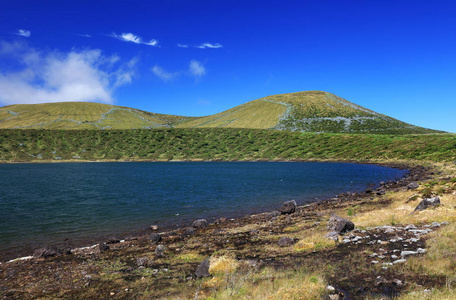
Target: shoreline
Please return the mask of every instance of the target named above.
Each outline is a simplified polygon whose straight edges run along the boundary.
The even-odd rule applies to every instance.
[[[56,246],[71,245],[71,250],[77,250],[82,248],[93,247],[99,244],[110,239],[125,240],[137,238],[143,238],[155,232],[164,235],[191,227],[191,222],[195,220],[187,217],[185,220],[177,222],[170,221],[164,226],[159,224],[159,230],[155,231],[148,228],[138,228],[90,237],[80,238],[76,241],[63,241],[51,243],[43,247]],[[423,180],[426,174],[423,174],[423,166],[410,164],[405,162],[375,162],[335,160],[328,161],[316,160],[274,160],[268,162],[315,162],[348,163],[367,164],[404,170],[409,170],[405,177],[393,179],[397,185],[406,186],[409,182]],[[299,209],[306,207],[330,203],[337,199],[338,195],[349,194],[348,198],[360,197],[363,198],[371,197],[371,193],[351,191],[342,191],[337,195],[316,200],[310,203],[298,206]],[[250,212],[241,212],[207,218],[209,223],[213,223],[216,220],[223,217],[233,221],[238,221],[243,218],[263,215],[273,212],[271,211]],[[32,247],[32,251],[26,253],[23,251],[19,258],[13,254],[8,255],[0,259],[0,264],[8,263],[20,260],[32,259],[34,251],[41,247]],[[258,160],[250,161],[246,160],[240,161],[236,162],[267,162]],[[114,161],[117,162],[143,162],[141,161]],[[92,162],[115,162],[113,161],[89,161]],[[276,207],[279,208],[282,202],[278,202]],[[371,183],[378,187],[380,183]],[[20,251],[11,251],[11,253],[22,252]],[[202,159],[195,162],[205,162]],[[57,161],[61,163],[66,163],[66,161]],[[211,160],[215,162],[221,160]],[[162,161],[152,161],[156,163]],[[177,163],[182,161],[173,161]],[[225,161],[229,163],[234,161]],[[191,162],[187,160],[183,162]],[[74,161],[77,163],[82,161]]]

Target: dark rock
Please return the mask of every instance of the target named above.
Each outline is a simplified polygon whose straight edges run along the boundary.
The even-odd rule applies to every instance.
[[[100,243],[99,246],[100,253],[101,253],[110,249],[110,248],[107,244],[103,243]]]
[[[294,243],[294,239],[293,238],[285,237],[281,237],[278,242],[279,246],[283,247],[291,245]]]
[[[374,188],[373,187],[369,187],[365,190],[366,191],[364,192],[369,194],[374,192]]]
[[[162,257],[164,252],[166,249],[164,245],[161,244],[157,246],[155,250],[155,253],[157,257]]]
[[[408,184],[407,187],[408,190],[414,190],[418,188],[419,186],[416,182],[412,182]]]
[[[195,232],[194,228],[187,228],[182,234],[183,237],[189,236],[193,236]]]
[[[111,238],[105,243],[108,244],[112,244],[119,243],[120,241],[120,240],[115,238]]]
[[[386,279],[383,277],[382,276],[378,276],[375,280],[374,285],[377,287],[383,284],[387,283]]]
[[[419,211],[424,210],[430,207],[434,207],[438,205],[440,205],[440,199],[438,196],[433,198],[428,198],[421,201],[417,206],[414,211]]]
[[[71,254],[71,249],[69,245],[65,244],[66,245],[54,245],[43,248],[38,248],[40,249],[35,250],[33,256],[36,258],[48,258],[62,255],[67,254]]]
[[[61,254],[53,247],[47,247],[45,248],[40,248],[34,251],[34,252],[33,256],[36,258],[48,258],[58,256]]]
[[[152,233],[149,237],[151,243],[154,244],[155,244],[161,241],[162,239],[161,235],[157,233]]]
[[[195,274],[197,278],[206,277],[206,276],[210,276],[209,270],[210,266],[210,260],[211,259],[207,258],[197,267]]]
[[[208,225],[208,223],[206,219],[198,219],[200,220],[195,220],[192,225],[193,227],[197,229],[206,228]]]
[[[290,214],[295,212],[296,210],[297,205],[295,201],[296,200],[290,200],[292,201],[287,201],[283,203],[279,210],[282,214]]]
[[[332,214],[327,224],[327,230],[330,232],[336,232],[339,234],[343,234],[350,231],[354,229],[355,226],[353,222],[344,218]]]
[[[380,189],[378,190],[377,190],[376,194],[379,195],[385,195],[386,191],[384,189]]]

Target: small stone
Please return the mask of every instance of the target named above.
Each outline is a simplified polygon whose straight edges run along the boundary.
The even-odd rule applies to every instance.
[[[294,239],[293,238],[285,237],[281,237],[278,242],[279,246],[283,247],[291,245],[294,243]]]
[[[405,263],[407,260],[405,259],[401,259],[393,261],[393,264]]]
[[[156,231],[159,229],[158,225],[152,225],[150,226],[151,230]]]
[[[405,228],[405,230],[416,229],[417,227],[415,225],[411,224],[412,225],[407,225]]]
[[[161,241],[162,239],[160,234],[156,233],[152,233],[149,237],[150,242],[153,244],[155,244]]]
[[[391,255],[391,258],[395,260],[396,259],[399,257],[396,255]]]
[[[378,264],[380,262],[378,261],[374,261],[376,260],[370,262],[373,264]]]
[[[426,249],[420,248],[418,248],[416,252],[419,254],[423,254],[426,253]]]
[[[379,286],[387,282],[386,279],[381,276],[378,276],[375,281],[374,285],[377,286]]]
[[[337,294],[332,294],[334,295],[329,295],[329,299],[332,300],[339,300],[340,298],[341,297]]]
[[[442,226],[437,222],[433,222],[431,225],[431,227],[436,228]]]
[[[407,187],[408,190],[414,190],[418,188],[419,186],[416,182],[412,182],[408,184]]]
[[[415,251],[402,251],[401,254],[402,258],[403,257],[411,255],[415,255],[418,253]]]
[[[155,250],[155,253],[157,257],[162,257],[164,252],[166,249],[164,245],[161,244],[157,246]]]
[[[329,285],[325,288],[329,291],[333,291],[331,292],[335,291],[335,288],[333,286]]]
[[[402,281],[398,279],[394,279],[393,282],[396,286],[402,286],[403,285]]]

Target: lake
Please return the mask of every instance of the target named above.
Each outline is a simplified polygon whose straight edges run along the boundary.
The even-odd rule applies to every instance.
[[[348,191],[363,191],[371,184],[402,178],[408,171],[378,166],[347,163],[279,162],[126,162],[122,163],[60,163],[38,164],[0,164],[0,260],[20,255],[29,255],[34,248],[68,239],[77,244],[149,227],[152,223],[164,227],[190,225],[192,221],[199,218],[232,217],[278,209],[283,201],[294,199],[300,205]]]

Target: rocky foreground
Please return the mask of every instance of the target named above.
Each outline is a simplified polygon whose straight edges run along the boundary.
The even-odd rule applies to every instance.
[[[432,220],[433,212],[443,208],[453,209],[437,196],[425,183],[443,175],[436,174],[429,168],[413,167],[408,178],[392,182],[382,183],[378,189],[369,189],[362,193],[343,193],[331,199],[299,207],[291,201],[278,206],[278,211],[232,219],[220,218],[213,223],[197,219],[191,226],[167,232],[159,232],[158,226],[151,226],[149,233],[141,236],[132,236],[122,240],[114,238],[96,245],[77,249],[50,247],[36,250],[33,256],[0,264],[0,299],[235,299],[362,299],[378,297],[391,297],[415,293],[424,300],[435,289],[440,289],[448,285],[448,276],[431,274],[416,267],[416,260],[427,255],[429,237],[453,223],[442,221],[438,211],[436,220]],[[395,213],[390,216],[380,216],[379,226],[367,226],[377,211],[386,214],[385,209],[395,209],[396,201],[401,201],[398,209],[405,210],[403,218]],[[443,194],[454,195],[456,188],[452,177],[442,179],[449,188]],[[416,220],[416,223],[401,223],[402,220]],[[362,216],[367,216],[368,222]]]

